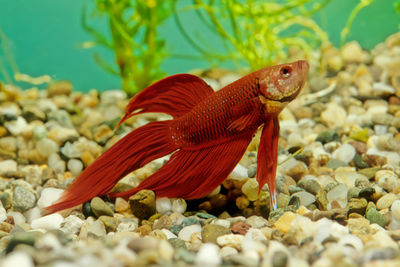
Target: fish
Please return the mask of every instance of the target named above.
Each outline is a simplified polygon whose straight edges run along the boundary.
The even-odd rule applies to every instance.
[[[275,181],[277,162],[279,131],[278,115],[289,102],[296,98],[304,86],[309,68],[308,61],[300,60],[295,62],[266,67],[249,74],[217,91],[213,90],[204,80],[192,74],[178,74],[167,77],[151,85],[131,98],[117,128],[130,117],[149,112],[166,113],[173,117],[168,120],[150,122],[132,131],[109,148],[80,174],[55,203],[45,208],[47,214],[74,207],[90,200],[94,197],[108,194],[111,197],[121,197],[126,199],[141,190],[146,189],[154,191],[157,197],[171,197],[189,199],[198,199],[206,196],[219,186],[229,175],[239,162],[257,131],[262,128],[257,155],[257,166],[256,179],[259,185],[258,194],[266,183],[270,192],[270,203],[275,210],[277,206]],[[171,154],[168,161],[157,171],[145,179],[136,187],[123,192],[110,192],[119,180],[128,174],[154,160]]]

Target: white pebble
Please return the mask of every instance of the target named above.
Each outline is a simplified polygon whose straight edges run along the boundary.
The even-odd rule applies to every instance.
[[[344,144],[341,146],[333,152],[332,157],[333,155],[333,158],[340,160],[346,163],[349,163],[354,157],[356,153],[356,151],[354,147],[352,145],[348,144]]]
[[[0,222],[2,222],[6,220],[7,218],[7,214],[6,210],[3,206],[1,200],[0,203]]]
[[[220,193],[221,187],[220,185],[216,187],[212,192],[208,194],[208,197],[211,197]]]
[[[35,248],[39,249],[40,250],[57,250],[62,248],[62,246],[60,242],[57,237],[54,234],[48,233],[46,234],[35,242]]]
[[[223,235],[218,237],[217,240],[217,244],[220,246],[229,246],[239,250],[241,249],[242,242],[244,237],[242,236],[244,235],[236,234],[226,234],[228,235]]]
[[[52,140],[47,138],[43,138],[36,143],[36,147],[39,152],[42,156],[47,157],[53,153],[57,153],[59,149],[59,147],[57,143]]]
[[[396,200],[392,203],[391,207],[392,213],[393,220],[394,219],[399,222],[400,222],[400,200]]]
[[[348,188],[346,185],[346,184],[341,183],[335,187],[328,192],[327,194],[328,202],[329,200],[328,209],[332,208],[331,207],[331,202],[335,201],[343,208],[345,208],[347,204],[347,198]]]
[[[12,216],[16,225],[21,225],[25,223],[26,221],[25,217],[24,216],[24,215],[19,212],[14,211],[10,211],[6,214],[9,216]]]
[[[75,234],[79,233],[83,223],[83,220],[78,217],[74,215],[70,215],[64,219],[64,222],[62,227],[60,230],[67,234]]]
[[[17,119],[18,120],[15,120],[8,122],[5,123],[5,126],[12,135],[16,136],[21,134],[28,126],[28,125],[25,119],[24,118],[19,116]]]
[[[64,173],[66,169],[66,165],[64,161],[62,160],[61,160],[60,156],[56,153],[52,153],[48,158],[48,165],[58,173]]]
[[[9,159],[11,160],[4,160],[0,161],[0,173],[12,172],[16,172],[17,170],[17,162],[13,160]]]
[[[191,238],[192,235],[196,233],[201,233],[201,226],[198,224],[194,224],[185,227],[181,229],[178,235],[178,237],[184,241],[185,241],[189,242]]]
[[[201,265],[208,266],[216,266],[220,264],[221,264],[222,260],[220,253],[219,255],[219,250],[218,246],[212,243],[206,243],[201,246],[199,251],[196,256],[195,262],[197,266],[203,266]]]
[[[172,205],[170,199],[165,197],[161,197],[163,198],[157,198],[156,203],[156,209],[158,213],[165,214],[171,212],[172,208]]]
[[[230,256],[238,254],[238,251],[234,248],[229,246],[225,246],[221,248],[220,253],[221,257],[225,259],[226,258]]]
[[[68,169],[72,174],[72,175],[76,177],[77,176],[82,172],[83,168],[83,164],[80,160],[76,159],[70,159],[67,164]]]
[[[164,228],[160,230],[165,234],[165,235],[167,239],[177,238],[177,236],[169,230]]]
[[[41,193],[40,197],[37,203],[37,206],[41,209],[42,209],[49,206],[57,201],[61,196],[64,191],[64,190],[56,188],[52,188],[48,187],[50,188],[44,188]]]
[[[177,213],[182,214],[186,211],[187,205],[186,201],[184,199],[178,198],[172,200],[172,211]]]
[[[34,267],[34,263],[32,258],[26,253],[21,251],[14,251],[6,256],[3,260],[1,266],[2,267]]]
[[[33,208],[25,212],[24,215],[28,223],[31,223],[32,221],[37,219],[41,217],[41,212],[40,208],[36,207]]]
[[[220,225],[226,228],[230,228],[231,222],[227,220],[223,219],[216,219],[211,223],[215,224]]]
[[[359,251],[359,252],[363,251],[364,246],[362,241],[361,240],[361,239],[356,236],[351,234],[348,234],[339,238],[338,244],[344,246],[351,246],[355,248],[355,250]]]
[[[174,249],[170,243],[168,241],[164,240],[160,240],[159,242],[158,249],[159,254],[161,258],[162,259],[169,262],[170,261],[171,261],[174,255]]]
[[[247,169],[241,165],[239,163],[234,169],[230,175],[228,176],[232,179],[237,180],[242,180],[248,178],[247,173]]]
[[[59,229],[64,219],[60,214],[55,213],[36,219],[34,219],[31,223],[31,228],[34,229],[41,229],[52,230]]]

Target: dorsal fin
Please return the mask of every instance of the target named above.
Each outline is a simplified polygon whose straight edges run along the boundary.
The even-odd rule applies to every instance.
[[[146,88],[131,99],[126,109],[124,117],[122,118],[117,127],[127,119],[135,115],[147,112],[157,112],[166,113],[176,118],[188,112],[203,99],[214,92],[210,86],[200,78],[196,76],[188,74],[176,74],[163,79]]]

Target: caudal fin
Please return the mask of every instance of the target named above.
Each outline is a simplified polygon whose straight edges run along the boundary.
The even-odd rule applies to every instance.
[[[141,167],[155,159],[162,157],[171,153],[176,149],[170,139],[168,131],[170,121],[162,121],[158,122],[152,122],[131,132],[116,143],[80,174],[70,187],[63,194],[57,203],[45,208],[48,213],[52,213],[81,204],[96,196],[108,193],[120,179],[129,173]]]

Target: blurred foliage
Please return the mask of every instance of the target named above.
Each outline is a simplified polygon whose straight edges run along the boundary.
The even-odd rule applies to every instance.
[[[327,34],[315,23],[311,16],[325,6],[330,0],[289,0],[285,1],[271,0],[267,1],[257,0],[223,0],[219,1],[209,0],[193,0],[191,7],[185,7],[179,11],[175,5],[175,20],[180,31],[191,44],[195,48],[207,59],[212,62],[233,61],[239,66],[246,64],[253,70],[281,62],[289,58],[291,48],[296,47],[300,57],[310,58],[315,49],[328,42]],[[180,20],[179,14],[193,8],[201,20],[220,40],[224,48],[224,52],[214,51],[210,47],[195,40]]]
[[[341,45],[343,46],[345,43],[347,37],[350,32],[351,25],[353,24],[355,18],[360,11],[364,8],[368,6],[374,2],[376,0],[360,0],[360,1],[355,7],[350,14],[345,26],[341,32]]]
[[[400,16],[400,1],[394,3],[394,8],[397,14]],[[399,31],[400,29],[400,23],[399,25]]]
[[[118,68],[108,63],[102,58],[98,54],[94,54],[95,61],[104,69],[110,73],[121,76],[122,82],[122,88],[129,94],[134,94],[148,86],[152,82],[166,75],[160,69],[161,64],[168,54],[165,47],[165,41],[161,38],[157,31],[158,27],[172,14],[173,9],[172,4],[175,0],[95,0],[96,7],[91,16],[107,16],[111,35],[111,39],[96,29],[88,25],[87,20],[87,15],[84,9],[82,16],[82,25],[85,30],[93,36],[95,45],[101,45],[113,51],[115,55],[115,61]]]

